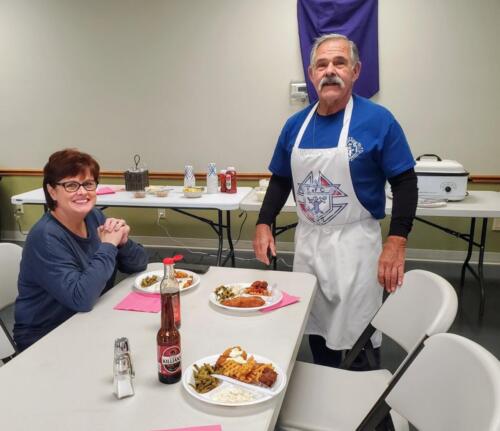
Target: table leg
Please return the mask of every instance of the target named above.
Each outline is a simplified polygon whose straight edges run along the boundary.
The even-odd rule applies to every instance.
[[[223,243],[223,223],[222,212],[221,210],[217,210],[218,214],[218,222],[219,228],[217,232],[218,236],[218,242],[217,261],[217,266],[221,266],[222,257]]]
[[[480,304],[479,319],[481,320],[484,314],[485,296],[485,289],[484,274],[483,270],[485,247],[488,219],[483,217],[482,221],[481,236],[479,251],[478,266],[478,271],[481,297]]]
[[[180,208],[168,208],[174,211],[185,215],[198,220],[207,224],[212,228],[217,235],[218,241],[218,245],[216,265],[219,266],[224,266],[226,262],[229,258],[230,255],[232,259],[233,268],[235,264],[234,247],[232,242],[230,222],[230,211],[227,211],[227,225],[224,225],[223,220],[223,214],[222,210],[217,209],[218,220],[217,223],[210,219],[193,214]],[[223,248],[224,230],[227,229],[230,252],[224,261],[222,260]]]
[[[468,248],[466,258],[462,266],[461,271],[460,287],[459,294],[460,304],[462,300],[465,278],[465,273],[470,261],[474,244],[474,239],[475,227],[476,219],[471,217],[470,229],[469,227],[468,244]]]
[[[482,218],[481,234],[480,243],[474,243],[475,223],[476,219],[472,217],[471,222],[468,245],[468,250],[466,258],[462,266],[460,285],[460,300],[462,300],[462,294],[465,278],[465,273],[467,269],[472,274],[479,284],[480,294],[479,321],[481,321],[484,315],[485,299],[484,263],[484,258],[486,239],[488,220],[488,218]],[[479,248],[479,252],[477,268],[477,274],[470,264],[470,260],[472,253],[472,249],[474,245]]]
[[[230,211],[226,211],[226,219],[227,223],[226,224],[227,232],[227,236],[229,247],[229,255],[231,259],[231,263],[232,267],[235,267],[235,255],[231,231],[231,226]]]
[[[474,238],[475,234],[476,218],[472,216],[468,234],[457,232],[416,216],[415,219],[419,221],[434,227],[463,240],[468,243],[467,254],[462,266],[459,290],[459,294],[460,304],[462,301],[464,284],[465,282],[465,274],[468,269],[479,284],[480,290],[480,299],[479,320],[481,321],[484,313],[485,293],[484,270],[484,256],[487,230],[488,218],[482,218],[481,237],[480,242],[475,242]],[[479,255],[477,271],[471,266],[470,261],[472,255],[473,247],[479,247]]]

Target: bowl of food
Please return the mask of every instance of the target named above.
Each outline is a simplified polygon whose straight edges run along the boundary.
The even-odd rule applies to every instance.
[[[183,190],[184,196],[188,198],[197,198],[201,197],[204,191],[204,187],[194,186],[190,187],[185,187]]]
[[[171,188],[163,186],[149,186],[145,189],[148,194],[149,194],[153,195],[157,197],[167,197]]]
[[[267,187],[260,187],[260,186],[254,188],[257,201],[262,202],[267,191]]]

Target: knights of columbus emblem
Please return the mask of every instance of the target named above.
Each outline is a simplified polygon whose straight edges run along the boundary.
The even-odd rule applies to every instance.
[[[350,136],[347,141],[348,157],[350,162],[351,161],[352,161],[360,155],[364,150],[363,145]]]
[[[298,184],[297,197],[297,202],[303,214],[312,222],[319,225],[323,225],[327,223],[337,216],[347,205],[347,203],[335,203],[333,199],[348,196],[339,188],[340,184],[335,184],[331,181],[319,171],[318,175],[315,179],[312,170],[302,182]]]

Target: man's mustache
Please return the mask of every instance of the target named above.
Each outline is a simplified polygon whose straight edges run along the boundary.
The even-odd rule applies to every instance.
[[[322,78],[319,84],[320,91],[324,85],[333,84],[337,84],[342,88],[346,87],[344,82],[340,77],[335,75],[336,76],[326,76]]]

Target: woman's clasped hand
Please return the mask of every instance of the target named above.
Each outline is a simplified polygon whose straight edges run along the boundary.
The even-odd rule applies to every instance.
[[[128,237],[130,229],[125,220],[121,219],[111,218],[107,218],[103,225],[99,226],[98,230],[98,234],[101,242],[110,243],[118,247],[122,246],[128,241]]]

